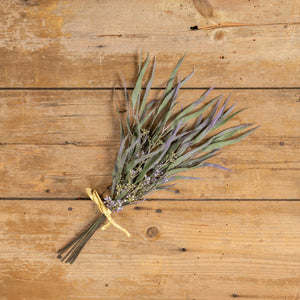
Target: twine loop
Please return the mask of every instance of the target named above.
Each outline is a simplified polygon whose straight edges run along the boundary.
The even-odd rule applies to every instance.
[[[100,228],[103,230],[105,230],[112,225],[126,234],[127,237],[130,237],[130,233],[124,228],[122,227],[118,224],[115,221],[111,216],[112,212],[103,202],[97,191],[90,188],[86,188],[86,191],[91,200],[96,204],[100,212],[105,215],[108,221],[109,222]]]

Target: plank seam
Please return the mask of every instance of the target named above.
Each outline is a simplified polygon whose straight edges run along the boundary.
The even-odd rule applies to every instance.
[[[0,87],[0,90],[102,90],[106,91],[107,90],[111,91],[114,87]],[[215,87],[214,90],[296,90],[300,89],[300,87]],[[181,90],[198,90],[209,89],[212,87],[182,87]],[[162,90],[165,88],[163,87],[153,87],[152,90]],[[114,89],[117,90],[123,90],[123,87],[115,87]],[[133,87],[126,87],[128,91],[129,90],[133,90]]]
[[[300,199],[253,199],[232,199],[199,199],[174,199],[170,198],[162,199],[156,198],[158,199],[148,199],[144,201],[148,201],[160,202],[167,201],[202,201],[200,202],[209,201],[213,201],[220,202],[224,201],[231,202],[229,201],[236,202],[244,201],[248,202],[252,201],[255,202],[262,201],[260,202],[266,201],[271,202],[278,201],[285,202],[283,201],[290,202],[300,202]],[[40,197],[0,197],[0,201],[90,201],[90,199],[88,198],[70,198],[59,197],[55,198],[45,197],[38,198]]]

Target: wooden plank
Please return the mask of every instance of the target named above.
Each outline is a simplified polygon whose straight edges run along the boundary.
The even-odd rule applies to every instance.
[[[299,298],[300,274],[300,202],[256,202],[214,201],[202,202],[154,201],[141,203],[138,207],[129,207],[123,212],[115,215],[115,219],[132,233],[132,237],[128,239],[124,234],[113,228],[96,233],[83,251],[74,265],[65,264],[56,259],[55,252],[92,220],[97,214],[94,204],[90,201],[0,201],[0,236],[2,249],[0,253],[0,299],[48,299],[215,299],[295,299]]]
[[[111,91],[1,91],[2,104],[0,112],[1,122],[0,126],[1,146],[0,174],[2,179],[0,183],[0,197],[63,197],[72,198],[85,197],[85,187],[105,188],[111,182],[111,174],[119,144],[119,127],[111,99]],[[206,179],[200,182],[179,182],[173,192],[163,192],[152,196],[155,197],[185,199],[300,199],[299,181],[300,177],[299,164],[299,124],[300,118],[298,106],[299,90],[233,90],[230,103],[239,100],[238,108],[251,107],[232,121],[231,125],[255,122],[263,127],[239,144],[225,148],[220,156],[213,161],[234,170],[230,172],[205,168],[200,170],[190,171],[190,175]],[[184,105],[196,99],[204,92],[200,90],[186,90],[181,92],[179,99]],[[153,91],[149,99],[153,99],[160,91]],[[117,98],[122,99],[121,91],[117,91]],[[214,91],[212,97],[224,91]],[[125,108],[124,101],[120,107]]]
[[[264,1],[223,1],[219,0],[203,1],[169,1],[165,0],[143,1],[69,1],[54,0],[50,1],[27,1],[7,0],[1,3],[0,14],[0,62],[2,69],[0,76],[0,87],[58,87],[73,86],[102,87],[120,85],[120,71],[124,74],[127,84],[132,87],[137,68],[137,51],[148,52],[158,56],[157,74],[154,85],[161,86],[180,57],[187,50],[188,54],[181,71],[187,74],[195,65],[198,71],[188,85],[192,87],[206,87],[214,85],[221,87],[297,87],[299,83],[299,37],[300,3],[295,0],[282,2],[278,0]],[[198,26],[198,30],[190,30],[194,26]]]

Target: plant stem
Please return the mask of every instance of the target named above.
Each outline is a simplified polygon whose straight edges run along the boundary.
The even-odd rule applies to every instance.
[[[91,237],[105,220],[106,219],[105,215],[101,215],[97,220],[93,222],[90,226],[77,237],[64,247],[60,249],[57,253],[58,254],[57,258],[62,260],[63,262],[67,257],[66,263],[70,262],[70,264],[74,263],[74,262],[85,245]],[[68,251],[66,255],[63,258],[62,255],[67,251]]]

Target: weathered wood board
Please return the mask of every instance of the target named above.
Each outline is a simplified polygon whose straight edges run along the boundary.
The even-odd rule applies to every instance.
[[[130,239],[114,228],[97,232],[78,258],[74,265],[65,264],[56,259],[55,252],[92,220],[96,215],[96,210],[91,201],[0,201],[0,218],[2,224],[0,228],[1,245],[0,260],[0,299],[48,299],[179,299],[231,299],[237,297],[241,299],[298,299],[300,282],[299,228],[300,224],[300,202],[250,201],[245,202],[229,201],[154,201],[141,203],[138,207],[129,207],[114,217],[133,234]]]
[[[300,5],[296,0],[283,2],[278,0],[264,1],[229,1],[211,0],[211,10],[207,9],[208,0],[194,1],[205,3],[201,6],[195,5],[193,1],[169,1],[165,0],[143,1],[125,1],[121,0],[107,1],[67,1],[7,0],[1,2],[0,15],[0,86],[5,87],[110,87],[114,84],[120,85],[120,71],[128,83],[132,87],[137,64],[139,51],[157,56],[159,64],[154,85],[161,86],[180,57],[186,52],[188,53],[181,72],[189,71],[194,65],[198,70],[189,84],[192,87],[208,87],[214,85],[221,87],[299,87]],[[190,30],[193,26],[198,26],[198,30]]]
[[[5,0],[0,2],[0,224],[0,300],[129,299],[221,300],[226,299],[286,299],[295,300],[300,298],[300,155],[299,151],[300,11],[300,1],[262,0],[184,0],[123,1]],[[130,240],[114,228],[95,233],[73,267],[56,259],[55,252],[78,233],[96,217],[98,211],[92,202],[75,198],[87,198],[83,190],[89,186],[100,190],[109,184],[119,141],[119,127],[112,99],[112,87],[122,87],[121,74],[130,88],[135,82],[140,51],[144,60],[148,52],[158,58],[154,87],[162,87],[179,59],[188,52],[179,73],[182,79],[195,67],[195,74],[180,95],[182,105],[190,103],[212,85],[218,88],[211,96],[222,93],[226,96],[231,92],[232,103],[239,99],[238,108],[250,107],[233,121],[232,125],[255,122],[261,126],[256,132],[240,143],[227,148],[213,161],[234,170],[230,172],[205,168],[188,174],[206,179],[198,182],[179,182],[172,192],[156,192],[151,200],[129,208],[113,217],[133,234]],[[125,107],[122,91],[116,90],[116,96],[124,113]],[[154,90],[150,97],[155,98],[161,90]]]
[[[3,102],[0,112],[2,123],[0,127],[1,143],[0,147],[3,160],[0,169],[1,178],[0,193],[4,197],[64,197],[71,198],[86,197],[84,187],[95,186],[101,189],[111,183],[111,175],[119,145],[119,126],[112,100],[112,91],[51,91],[1,91],[0,96]],[[231,172],[203,168],[189,173],[206,180],[179,183],[173,192],[161,192],[158,197],[183,199],[297,199],[300,195],[299,187],[300,175],[299,141],[300,115],[298,104],[299,90],[233,90],[231,104],[238,100],[238,108],[249,107],[249,109],[236,117],[230,125],[255,122],[262,127],[239,144],[224,149],[214,160],[232,170]],[[201,90],[184,90],[179,97],[184,106],[197,98],[205,91]],[[227,97],[228,91],[218,91],[211,93],[210,98],[222,93]],[[117,91],[116,98],[123,99],[121,91]],[[152,99],[161,91],[154,91],[150,98]],[[126,105],[121,103],[122,108]]]

